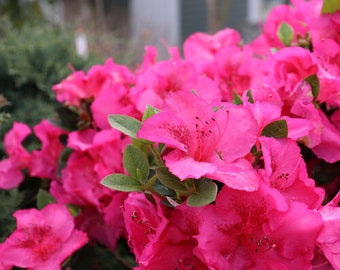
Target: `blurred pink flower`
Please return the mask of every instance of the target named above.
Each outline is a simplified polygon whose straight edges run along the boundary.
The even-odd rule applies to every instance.
[[[0,246],[0,261],[6,265],[12,264],[16,266],[34,270],[42,270],[49,269],[54,270],[61,269],[61,264],[75,251],[87,243],[87,235],[80,231],[74,229],[74,221],[66,206],[57,204],[50,204],[40,211],[36,209],[20,210],[16,211],[14,215],[17,221],[17,228]]]
[[[12,129],[5,135],[4,142],[4,147],[5,151],[8,155],[8,157],[0,161],[0,189],[11,189],[16,187],[23,181],[24,177],[22,170],[28,167],[31,159],[30,153],[26,150],[22,144],[23,140],[31,133],[30,127],[24,123],[14,122]]]
[[[41,148],[32,152],[31,160],[29,166],[29,171],[31,176],[32,176],[50,179],[55,179],[57,176],[57,172],[59,164],[59,158],[64,146],[61,141],[60,136],[62,135],[66,135],[68,132],[54,125],[47,120],[43,120],[33,128],[35,134],[40,140],[41,144]]]

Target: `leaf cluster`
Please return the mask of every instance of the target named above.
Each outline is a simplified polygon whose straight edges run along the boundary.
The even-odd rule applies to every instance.
[[[216,197],[218,188],[214,182],[206,178],[198,179],[187,179],[183,181],[171,173],[165,165],[161,157],[165,145],[155,145],[148,141],[142,139],[138,139],[136,135],[142,124],[142,122],[130,117],[122,115],[109,115],[109,122],[112,127],[120,131],[133,139],[133,143],[126,147],[123,157],[123,164],[128,174],[112,174],[105,177],[101,182],[105,186],[115,190],[126,192],[144,192],[147,194],[153,194],[161,198],[165,204],[172,206],[187,201],[188,205],[195,206],[201,206],[213,202]],[[144,120],[159,112],[156,108],[149,107],[144,114],[143,119]]]

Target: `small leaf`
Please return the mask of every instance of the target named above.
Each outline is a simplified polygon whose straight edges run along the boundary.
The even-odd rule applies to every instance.
[[[311,75],[306,78],[305,77],[305,81],[309,83],[311,87],[312,91],[312,93],[314,101],[316,100],[319,94],[320,90],[320,83],[319,79],[316,74],[312,74],[314,75]]]
[[[124,152],[123,159],[123,164],[125,168],[130,175],[135,178],[140,180],[144,180],[148,178],[149,172],[149,164],[148,159],[145,153],[138,148],[132,145],[128,145],[125,150]]]
[[[280,41],[286,46],[290,46],[292,42],[294,35],[294,30],[288,23],[284,22],[282,22],[279,27],[278,32],[277,30],[277,35]]]
[[[243,103],[240,96],[235,92],[233,90],[233,103],[237,105],[239,105],[243,104]]]
[[[143,189],[139,181],[132,177],[122,174],[110,174],[102,179],[101,184],[111,189],[119,191],[128,192],[138,191],[142,191]]]
[[[81,208],[79,206],[72,204],[66,204],[67,207],[72,216],[74,217],[78,216],[81,211]]]
[[[278,120],[271,123],[270,123],[263,128],[261,135],[263,136],[277,138],[287,138],[288,134],[288,128],[287,124],[285,120]]]
[[[183,192],[187,192],[187,190],[185,186],[178,177],[170,173],[167,167],[157,167],[155,171],[160,182],[167,187],[176,191],[180,193]]]
[[[143,115],[142,117],[142,121],[144,121],[154,115],[160,112],[160,110],[150,105],[147,105],[147,109],[145,110]]]
[[[43,189],[39,189],[37,196],[37,207],[39,210],[43,208],[49,204],[57,202],[56,201],[56,200],[50,193]]]
[[[153,186],[153,190],[157,192],[157,193],[163,195],[161,196],[170,197],[175,197],[175,195],[176,195],[174,191],[168,188],[164,185],[157,179],[154,183]]]
[[[254,102],[253,96],[252,95],[251,90],[248,90],[247,93],[248,101],[253,104]]]
[[[340,10],[340,1],[336,0],[324,0],[323,3],[321,11],[322,14],[333,13],[334,13]]]
[[[197,207],[206,205],[214,201],[216,198],[218,188],[216,184],[213,182],[205,182],[198,185],[197,191],[188,197],[187,202],[189,206],[195,206]]]
[[[134,118],[124,115],[112,114],[108,116],[108,118],[109,122],[112,127],[125,134],[133,138],[137,139],[136,135],[139,130],[141,127],[141,122],[138,120]]]

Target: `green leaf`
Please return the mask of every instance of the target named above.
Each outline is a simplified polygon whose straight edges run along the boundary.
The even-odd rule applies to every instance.
[[[72,204],[66,204],[67,207],[72,216],[74,217],[78,216],[81,211],[81,208],[79,206]]]
[[[252,95],[251,90],[248,90],[247,93],[248,101],[253,104],[254,102],[253,96]]]
[[[312,74],[314,75],[311,75],[306,78],[305,77],[305,81],[309,83],[311,87],[312,91],[312,93],[314,100],[316,100],[320,92],[320,83],[319,79],[316,74]]]
[[[280,41],[286,46],[290,46],[292,42],[294,35],[294,30],[288,23],[284,22],[282,22],[279,27],[278,32],[277,30],[277,35]]]
[[[197,191],[188,197],[187,202],[189,206],[197,206],[195,207],[207,205],[212,202],[216,199],[217,191],[218,190],[217,185],[213,182],[205,182],[198,185]]]
[[[157,176],[160,182],[167,187],[176,191],[180,193],[187,192],[187,190],[183,182],[177,177],[171,173],[169,171],[167,167],[159,167],[155,169]]]
[[[235,92],[233,90],[233,103],[237,105],[239,105],[243,104],[243,103],[240,96]]]
[[[334,13],[340,10],[340,1],[338,0],[324,0],[323,3],[323,5],[321,11],[322,14],[333,13]]]
[[[143,115],[142,117],[142,121],[143,121],[160,112],[160,110],[150,105],[147,105],[147,109],[145,110]]]
[[[262,136],[278,138],[287,138],[288,134],[288,128],[287,124],[285,120],[278,120],[271,123],[270,123],[264,127],[261,134]]]
[[[46,206],[51,203],[55,203],[56,201],[56,200],[50,193],[43,189],[39,189],[37,196],[37,208],[40,209],[44,208]]]
[[[112,127],[125,134],[133,138],[137,139],[136,135],[140,128],[142,123],[138,120],[134,118],[124,115],[112,114],[108,116],[108,118],[109,122]]]
[[[149,164],[148,159],[146,154],[138,148],[132,145],[128,145],[125,150],[124,152],[123,159],[123,164],[125,168],[130,175],[136,179],[141,180],[145,180],[148,178],[149,172]]]
[[[102,179],[101,184],[109,188],[114,190],[126,192],[141,191],[143,190],[143,188],[138,180],[132,177],[128,176],[124,174],[110,174]]]

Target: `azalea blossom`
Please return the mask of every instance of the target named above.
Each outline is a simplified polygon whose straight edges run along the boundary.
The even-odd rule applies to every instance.
[[[232,189],[225,186],[219,193],[215,205],[209,205],[204,212],[204,217],[199,226],[199,232],[197,236],[198,246],[195,251],[199,258],[205,262],[213,269],[293,269],[310,269],[314,249],[318,235],[322,227],[322,220],[320,214],[308,208],[302,203],[292,203],[288,205],[282,195],[276,190],[272,189],[266,185],[261,184],[258,190],[251,192]]]
[[[31,133],[29,126],[25,124],[17,122],[14,122],[12,129],[5,135],[4,142],[4,147],[8,157],[0,161],[0,189],[11,189],[16,187],[23,181],[24,177],[22,170],[28,167],[30,163],[31,156],[29,152],[23,147],[22,143],[25,138]]]
[[[66,206],[58,204],[50,204],[40,211],[36,209],[19,210],[14,213],[17,223],[17,229],[8,237],[4,243],[0,244],[0,262],[6,265],[12,265],[33,270],[46,269],[56,270],[61,268],[62,263],[75,251],[87,243],[87,238],[86,234],[74,228],[74,221]]]
[[[31,161],[29,165],[29,170],[31,175],[36,177],[40,177],[50,179],[55,179],[58,168],[58,163],[59,157],[64,147],[60,139],[61,135],[65,135],[68,133],[60,127],[58,127],[47,120],[43,120],[33,128],[34,134],[40,139],[41,143],[40,149],[32,151]]]
[[[193,236],[198,232],[197,225],[204,208],[198,208],[192,209],[186,205],[181,205],[170,211],[163,206],[157,198],[154,205],[142,194],[134,193],[130,193],[124,204],[124,218],[128,235],[128,243],[133,250],[139,265],[138,269],[158,269],[162,268],[169,269],[190,269],[207,270],[208,266],[196,256],[193,251],[196,246],[196,241]]]
[[[159,143],[164,143],[172,149],[164,158],[166,164],[170,171],[182,180],[189,178],[199,178],[203,176],[208,176],[240,189],[256,189],[258,178],[252,171],[246,160],[241,161],[249,152],[251,148],[255,143],[257,138],[257,124],[248,111],[240,107],[233,106],[229,104],[211,104],[199,97],[191,93],[177,93],[166,99],[166,105],[163,111],[146,120],[138,133],[138,137]],[[242,178],[245,182],[238,184],[236,181]],[[239,177],[237,175],[245,173],[248,177]]]

